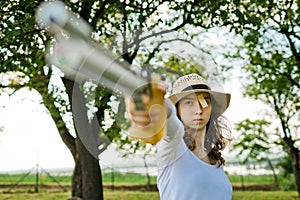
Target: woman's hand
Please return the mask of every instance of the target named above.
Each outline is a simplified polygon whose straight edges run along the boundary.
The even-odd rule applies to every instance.
[[[129,118],[130,122],[134,124],[140,128],[148,128],[150,127],[157,122],[162,111],[158,108],[150,108],[150,110],[136,110],[133,103],[132,99],[128,98],[130,99],[125,100],[129,102],[126,104],[130,106],[127,106],[127,111]]]
[[[136,110],[135,108],[134,101],[129,96],[125,96],[126,108],[130,122],[134,124],[140,128],[149,128],[153,126],[159,119],[159,118],[162,113],[167,111],[167,116],[169,116],[171,112],[172,109],[171,109],[169,104],[165,104],[165,108],[161,107],[163,106],[152,105],[149,110]],[[156,89],[160,91],[161,92],[166,93],[166,85],[163,81],[161,84],[155,84]],[[145,95],[142,95],[141,98],[144,104],[148,104],[151,100],[149,96]],[[165,110],[162,109],[167,109]]]

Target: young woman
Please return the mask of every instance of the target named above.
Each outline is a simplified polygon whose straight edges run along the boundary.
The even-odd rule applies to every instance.
[[[190,74],[179,78],[174,84],[173,89],[173,94],[165,101],[168,115],[167,124],[167,132],[161,141],[157,142],[157,160],[158,170],[157,183],[160,194],[161,200],[228,200],[232,198],[232,187],[223,169],[225,161],[221,155],[220,151],[224,149],[229,138],[230,130],[222,116],[223,112],[228,108],[230,101],[230,94],[213,91],[202,77],[197,74]],[[136,111],[130,108],[129,112],[132,123],[142,126],[151,121],[148,113],[141,111]],[[155,116],[160,113],[151,112],[151,119],[155,121]]]

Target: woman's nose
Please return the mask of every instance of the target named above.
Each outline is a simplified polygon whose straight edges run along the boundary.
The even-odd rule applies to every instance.
[[[203,110],[203,109],[199,101],[196,105],[195,110],[196,114],[201,114]]]

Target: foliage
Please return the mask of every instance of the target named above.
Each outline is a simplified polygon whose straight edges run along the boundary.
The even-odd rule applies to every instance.
[[[243,164],[252,159],[260,161],[267,159],[273,145],[277,139],[276,133],[272,135],[271,130],[267,130],[270,123],[264,120],[259,120],[251,121],[248,119],[240,122],[236,124],[236,129],[240,134],[238,141],[232,147],[240,152],[239,156],[243,157]]]
[[[290,190],[295,190],[296,188],[295,179],[293,176],[293,167],[291,164],[292,161],[290,156],[285,156],[277,163],[277,167],[280,169],[279,178],[279,185],[281,189],[285,191]]]
[[[295,179],[292,173],[288,174],[287,176],[283,176],[279,178],[279,186],[282,191],[285,191],[296,190],[297,188],[295,181]]]
[[[299,1],[266,1],[235,1],[230,11],[236,18],[236,20],[228,23],[229,27],[242,37],[242,44],[236,45],[236,51],[227,52],[227,57],[234,59],[241,58],[243,64],[242,68],[244,73],[241,75],[246,77],[246,86],[243,95],[260,100],[265,103],[269,109],[265,115],[260,116],[261,120],[273,122],[269,126],[261,127],[265,130],[261,132],[256,140],[263,140],[269,144],[278,145],[285,151],[286,151],[291,159],[290,165],[292,166],[296,184],[300,195],[299,156],[299,130],[300,96],[300,51],[299,46],[300,42],[299,33]],[[258,123],[254,120],[246,119],[247,127],[254,129],[252,132],[245,133],[250,140],[257,128],[253,125]],[[265,133],[272,129],[278,132],[279,139],[272,141],[272,138],[266,138]],[[267,150],[267,146],[253,145],[261,150]],[[247,140],[241,140],[240,145],[244,142],[250,142]],[[254,151],[253,156],[258,154]],[[243,148],[249,148],[244,145]],[[239,128],[243,122],[239,124]]]
[[[292,161],[290,157],[289,156],[285,156],[284,158],[283,156],[283,159],[279,161],[277,165],[281,170],[282,176],[285,178],[287,178],[292,174],[293,170],[292,165],[290,164]]]

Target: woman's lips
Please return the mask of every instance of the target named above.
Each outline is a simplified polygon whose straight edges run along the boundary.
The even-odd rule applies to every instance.
[[[198,119],[194,119],[193,121],[198,122],[202,122],[204,120],[201,118],[196,118]]]

